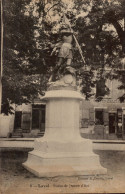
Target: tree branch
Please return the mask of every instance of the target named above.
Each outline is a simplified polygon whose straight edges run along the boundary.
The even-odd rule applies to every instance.
[[[117,32],[120,39],[121,44],[123,40],[123,30],[121,26],[118,22],[119,21],[113,20],[111,22],[115,28]]]
[[[47,13],[48,12],[54,7],[60,3],[57,3],[55,4],[49,8],[46,12]]]

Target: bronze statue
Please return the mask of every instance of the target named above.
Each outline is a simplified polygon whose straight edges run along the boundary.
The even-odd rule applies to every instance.
[[[49,82],[53,82],[56,81],[56,77],[57,73],[59,77],[60,74],[62,74],[69,69],[73,69],[70,67],[72,62],[73,57],[72,48],[73,50],[72,46],[73,38],[73,33],[71,29],[67,27],[63,27],[63,29],[61,31],[62,41],[56,44],[53,50],[51,56],[55,51],[55,50],[59,48],[59,51],[57,61],[56,67],[55,67],[51,76],[49,80]]]

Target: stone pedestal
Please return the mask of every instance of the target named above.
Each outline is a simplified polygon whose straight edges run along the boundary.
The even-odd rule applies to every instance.
[[[36,139],[34,145],[34,150],[28,153],[28,160],[22,165],[34,174],[39,177],[52,177],[62,175],[68,176],[81,175],[106,174],[107,170],[101,166],[99,160],[99,156],[93,153],[92,148],[92,144],[91,140],[85,139],[80,136],[79,125],[79,108],[80,100],[83,100],[83,98],[79,92],[70,90],[54,90],[50,91],[47,91],[45,96],[43,98],[46,102],[46,128],[44,137]]]

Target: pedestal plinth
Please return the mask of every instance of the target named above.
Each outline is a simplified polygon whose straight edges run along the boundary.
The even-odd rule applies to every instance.
[[[46,102],[46,126],[45,133],[44,137],[36,139],[34,145],[34,150],[28,153],[28,160],[22,165],[34,174],[39,177],[52,177],[62,175],[68,176],[79,175],[106,174],[107,170],[101,166],[99,160],[99,156],[93,153],[92,148],[92,144],[91,140],[85,139],[80,136],[79,126],[80,102],[83,98],[79,92],[70,90],[54,90],[50,91],[47,91],[45,96],[43,98]]]

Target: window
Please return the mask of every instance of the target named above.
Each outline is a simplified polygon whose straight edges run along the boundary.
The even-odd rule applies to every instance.
[[[39,113],[39,109],[33,109],[32,112],[32,127],[33,129],[38,128],[39,128],[39,115],[40,117]]]
[[[103,125],[104,124],[103,113],[103,109],[95,109],[95,124],[98,125]]]
[[[106,93],[106,89],[105,80],[106,79],[102,78],[101,79],[97,81],[96,86],[96,98],[101,97],[103,97]]]
[[[39,105],[35,104],[37,105],[32,105],[32,129],[40,129],[40,131],[45,131],[45,105]]]
[[[21,127],[22,115],[22,111],[16,111],[15,114],[14,129],[22,128]]]

